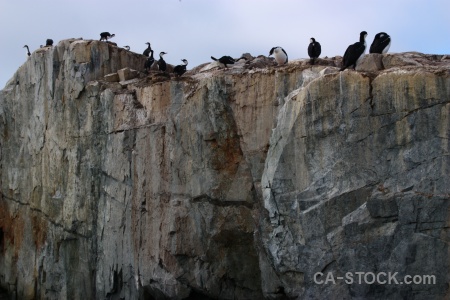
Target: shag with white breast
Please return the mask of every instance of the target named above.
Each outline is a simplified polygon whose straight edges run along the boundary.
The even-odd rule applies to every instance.
[[[373,42],[369,50],[369,53],[376,53],[383,54],[387,53],[389,49],[391,44],[391,40],[390,36],[386,33],[385,32],[381,32],[377,34],[376,34]]]
[[[341,71],[342,71],[351,66],[355,68],[359,58],[363,55],[366,49],[366,44],[365,39],[367,36],[367,32],[363,30],[360,34],[360,40],[357,42],[351,45],[349,45],[343,57],[342,66],[340,70]]]
[[[148,45],[148,47],[144,50],[143,55],[144,55],[148,57],[150,54],[151,49],[152,51],[151,46],[152,45],[148,42],[144,43]]]
[[[286,52],[282,47],[278,46],[272,48],[269,53],[269,56],[273,55],[278,65],[282,65],[288,63],[288,56]]]
[[[223,56],[219,59],[215,58],[216,57],[211,56],[211,59],[219,62],[219,67],[224,68],[228,68],[227,64],[228,65],[231,65],[235,63],[235,60],[230,56]]]
[[[151,68],[155,60],[153,56],[154,51],[151,48],[150,50],[150,55],[147,59],[144,65],[144,67],[145,71],[149,71]]]
[[[168,53],[164,52],[160,52],[159,57],[160,55],[160,59],[158,61],[158,69],[161,71],[165,72],[167,68],[167,65],[163,58],[164,55]]]
[[[179,77],[183,75],[186,71],[186,68],[188,64],[188,61],[186,59],[182,59],[183,65],[178,65],[174,67],[173,72]]]

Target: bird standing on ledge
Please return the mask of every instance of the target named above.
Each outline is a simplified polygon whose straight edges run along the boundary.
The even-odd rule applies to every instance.
[[[182,59],[183,65],[179,65],[175,66],[173,72],[178,75],[179,78],[181,76],[186,72],[186,68],[188,64],[188,61],[186,59]]]
[[[151,53],[150,57],[148,57],[144,65],[145,70],[148,72],[151,68],[155,60],[154,59],[153,55],[154,51],[151,49],[150,48],[150,53]]]
[[[161,71],[165,72],[167,68],[167,65],[163,58],[164,55],[168,53],[162,52],[160,52],[159,57],[160,55],[160,59],[158,61],[158,69]]]
[[[151,44],[148,42],[144,43],[148,45],[148,47],[144,50],[143,55],[144,55],[148,57],[151,51]]]
[[[227,65],[231,65],[235,63],[235,60],[230,56],[223,56],[219,59],[214,58],[216,57],[211,56],[211,59],[219,62],[219,67],[225,68],[229,68],[228,67]]]
[[[281,47],[277,46],[278,47],[273,47],[270,51],[269,56],[273,55],[278,65],[286,64],[288,61],[288,56],[285,50]]]
[[[367,31],[362,31],[360,34],[360,38],[359,42],[357,42],[351,45],[349,45],[343,57],[342,66],[343,67],[339,70],[342,71],[351,66],[355,68],[359,58],[361,58],[364,53],[366,48],[366,44],[365,39],[367,35]]]
[[[386,33],[385,32],[381,32],[377,34],[376,34],[373,42],[369,50],[369,53],[376,53],[383,54],[387,53],[389,49],[391,44],[391,40],[390,36]]]
[[[108,37],[109,39],[115,36],[115,34],[111,34],[108,32],[104,32],[100,33],[100,41],[104,40],[108,41]]]
[[[30,53],[28,45],[26,45],[22,48],[27,48],[27,56],[31,56],[31,53]]]
[[[315,38],[311,38],[310,41],[310,43],[308,47],[308,54],[310,57],[310,61],[311,65],[314,65],[316,59],[320,56],[321,52],[321,47],[320,43],[315,40]]]

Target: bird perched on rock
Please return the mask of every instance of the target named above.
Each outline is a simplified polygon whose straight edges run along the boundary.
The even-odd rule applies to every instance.
[[[100,33],[100,41],[105,40],[107,41],[108,39],[109,37],[109,39],[115,36],[115,34],[111,34],[108,32],[104,32]]]
[[[376,34],[373,42],[369,50],[369,53],[376,53],[383,54],[387,53],[389,49],[391,44],[391,40],[390,36],[386,33],[385,32],[381,32],[377,34]]]
[[[288,61],[288,56],[285,50],[281,47],[277,46],[278,47],[273,47],[270,51],[269,56],[273,55],[278,65],[286,64]]]
[[[159,57],[160,55],[160,59],[158,61],[158,69],[161,71],[165,72],[167,68],[167,65],[163,58],[164,55],[168,53],[162,52],[160,52]]]
[[[366,44],[365,39],[367,35],[367,31],[362,31],[360,34],[360,40],[357,42],[351,45],[349,45],[343,57],[342,66],[340,70],[341,71],[342,71],[351,66],[355,68],[359,58],[364,54],[366,48]]]
[[[24,48],[27,48],[27,56],[31,56],[31,53],[30,53],[28,45],[24,45],[23,49]]]
[[[128,51],[130,51],[130,46],[127,45],[122,48],[126,49]]]
[[[311,65],[314,65],[316,59],[320,56],[321,52],[321,47],[320,43],[315,40],[315,38],[311,38],[310,41],[310,43],[308,47],[308,54],[310,57],[310,61]]]
[[[53,40],[51,39],[47,39],[46,42],[46,46],[52,46],[53,44]]]
[[[235,60],[230,56],[222,56],[221,58],[217,59],[215,57],[211,56],[211,59],[219,62],[219,67],[225,68],[229,68],[228,67],[227,65],[231,65],[235,63]]]
[[[150,53],[151,49],[151,46],[149,42],[144,43],[148,45],[148,47],[144,50],[143,55],[144,55],[148,57]]]
[[[144,65],[144,67],[146,71],[150,70],[155,60],[154,61],[153,52],[154,52],[151,48],[150,50],[150,57],[148,57]]]
[[[173,72],[178,75],[179,78],[181,76],[186,72],[186,68],[188,64],[188,61],[186,59],[182,59],[183,65],[179,65],[175,66]]]

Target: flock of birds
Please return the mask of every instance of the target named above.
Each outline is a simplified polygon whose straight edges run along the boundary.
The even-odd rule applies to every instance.
[[[348,46],[344,54],[340,71],[342,71],[349,67],[356,68],[358,61],[366,51],[366,42],[367,32],[365,31],[361,31],[359,41]],[[369,53],[375,53],[384,54],[389,50],[391,43],[391,38],[386,32],[381,32],[376,34],[369,50]],[[321,44],[313,38],[311,38],[308,48],[308,54],[310,58],[310,64],[314,65],[321,52]],[[269,56],[273,56],[278,65],[282,65],[288,63],[288,56],[285,50],[281,47],[277,46],[272,48],[269,53]],[[142,52],[147,58],[143,68],[148,72],[155,62],[154,53],[149,42],[147,42],[147,48]],[[223,56],[218,59],[212,56],[211,59],[218,62],[220,68],[228,68],[228,65],[232,65],[242,59],[247,60],[244,56],[236,60],[230,56]],[[168,53],[164,52],[159,52],[159,61],[156,61],[157,67],[159,71],[166,72],[167,68],[167,64],[164,60],[163,56]],[[188,63],[187,59],[182,59],[183,64],[174,67],[173,72],[179,77],[185,73]],[[100,41],[107,41],[116,35],[108,32],[102,32],[100,35]],[[45,46],[41,45],[41,48],[51,46],[53,45],[53,39],[47,39]],[[27,49],[27,55],[30,56],[31,54],[27,45],[23,47]],[[130,46],[124,46],[125,50],[130,50]]]

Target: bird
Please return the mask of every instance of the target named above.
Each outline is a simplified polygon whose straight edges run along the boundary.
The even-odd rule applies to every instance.
[[[122,48],[126,49],[128,51],[130,51],[130,46],[127,45]]]
[[[342,71],[351,66],[355,68],[359,58],[364,54],[366,47],[366,43],[365,39],[367,35],[367,31],[362,31],[360,34],[360,41],[348,46],[343,57],[342,66],[340,70],[341,71]]]
[[[211,59],[219,62],[219,66],[221,67],[228,68],[227,64],[228,65],[230,65],[235,63],[235,60],[230,56],[223,56],[219,59],[215,58],[216,57],[211,56]]]
[[[28,45],[26,45],[22,48],[27,48],[27,56],[31,56],[31,53],[30,53]]]
[[[104,32],[100,33],[100,41],[105,40],[107,41],[109,37],[110,38],[111,38],[115,36],[115,34],[111,34],[108,32]]]
[[[308,47],[308,54],[310,57],[310,61],[311,65],[314,65],[316,59],[320,56],[321,52],[321,47],[320,43],[315,40],[315,38],[310,38],[310,43]]]
[[[269,56],[272,55],[273,55],[278,65],[286,64],[288,61],[288,56],[285,50],[281,47],[277,46],[278,47],[273,47],[270,51]]]
[[[175,66],[173,72],[178,75],[179,78],[181,76],[186,72],[186,68],[188,64],[188,61],[186,59],[182,59],[183,65],[179,65]]]
[[[148,45],[148,47],[144,50],[143,55],[144,55],[148,57],[150,53],[151,49],[151,46],[149,42],[144,43]]]
[[[161,71],[165,72],[167,67],[167,65],[163,58],[163,55],[168,54],[165,52],[160,52],[159,57],[160,55],[160,59],[158,61],[158,69]]]
[[[52,46],[53,44],[53,40],[51,39],[47,39],[46,42],[46,46]]]
[[[147,71],[151,69],[151,67],[153,64],[155,60],[154,61],[153,52],[154,52],[151,48],[150,50],[150,57],[148,57],[144,65],[145,70]]]
[[[370,53],[376,53],[383,54],[387,53],[389,49],[391,44],[391,40],[390,36],[386,33],[385,32],[381,32],[377,34],[376,34],[373,42],[370,47],[369,52]]]

